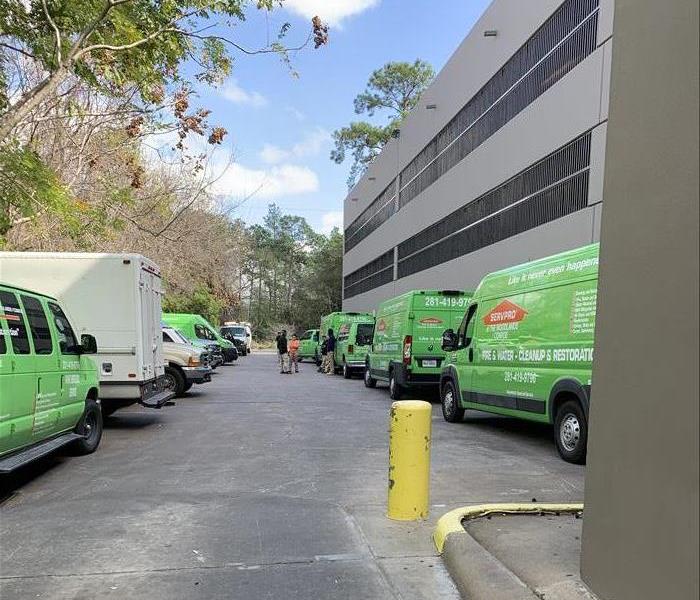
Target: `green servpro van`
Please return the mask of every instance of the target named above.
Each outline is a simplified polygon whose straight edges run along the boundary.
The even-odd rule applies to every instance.
[[[329,329],[332,329],[337,341],[341,335],[349,334],[350,325],[355,322],[370,323],[374,323],[374,317],[371,313],[349,312],[334,312],[322,317],[320,328],[320,336],[322,340],[327,334]],[[337,372],[342,368],[342,351],[337,343],[333,356],[334,364],[334,371]]]
[[[163,323],[178,330],[187,338],[191,340],[203,340],[218,344],[221,348],[225,364],[237,359],[238,353],[233,343],[220,335],[217,331],[205,318],[198,314],[178,313],[162,313],[162,320]]]
[[[320,364],[320,354],[319,333],[319,329],[311,329],[306,331],[300,336],[299,359],[300,361],[304,359],[312,359],[317,365]]]
[[[570,462],[581,463],[585,462],[596,310],[599,244],[595,244],[489,274],[481,282],[457,331],[448,328],[444,333],[442,346],[449,354],[441,375],[441,399],[444,418],[450,422],[460,421],[466,409],[476,409],[540,422],[553,423],[556,445],[561,457]]]
[[[98,375],[96,365],[87,355],[98,352],[94,336],[83,334],[79,342],[67,317],[56,299],[24,289],[0,283],[0,474],[9,472],[69,444],[80,454],[95,452],[100,442],[102,433],[102,416],[98,398]]]
[[[375,321],[374,317],[367,317],[363,320],[348,322],[341,324],[337,336],[336,354],[344,378],[350,379],[354,373],[364,371],[366,358],[371,348]]]
[[[463,317],[471,297],[471,292],[451,290],[412,290],[381,303],[377,311],[376,321],[371,349],[365,361],[364,382],[366,387],[375,387],[378,380],[388,382],[391,399],[399,399],[407,388],[415,386],[439,386],[441,370],[445,355],[441,348],[442,332],[447,328],[457,327]]]

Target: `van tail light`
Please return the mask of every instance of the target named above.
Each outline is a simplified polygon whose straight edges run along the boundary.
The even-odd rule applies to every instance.
[[[403,352],[403,363],[406,365],[410,365],[411,360],[412,346],[412,336],[409,335],[404,337]]]
[[[348,347],[348,352],[349,354],[353,354],[354,350],[354,346],[353,344],[349,344]]]

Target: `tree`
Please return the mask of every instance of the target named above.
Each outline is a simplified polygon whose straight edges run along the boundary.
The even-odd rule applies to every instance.
[[[335,146],[331,153],[331,159],[340,165],[350,153],[353,160],[348,179],[348,187],[351,188],[367,167],[378,154],[405,117],[418,101],[422,93],[434,78],[433,68],[426,62],[418,59],[412,63],[404,62],[389,62],[371,74],[365,90],[354,99],[354,109],[356,114],[372,117],[379,111],[388,111],[389,124],[378,125],[365,121],[351,122],[349,126],[336,130],[333,134]]]
[[[106,116],[112,129],[119,128],[135,139],[165,128],[176,131],[180,140],[175,147],[183,152],[183,141],[189,133],[204,136],[212,146],[220,144],[227,132],[222,128],[208,123],[209,110],[190,106],[195,88],[202,83],[217,85],[231,72],[234,51],[245,54],[276,53],[289,65],[289,52],[313,43],[316,48],[327,42],[327,27],[315,17],[306,40],[292,49],[282,44],[290,26],[284,23],[276,40],[259,49],[247,49],[228,36],[236,21],[244,20],[249,3],[262,10],[272,10],[282,0],[44,0],[0,0],[0,211],[0,229],[5,231],[38,213],[58,207],[69,217],[76,205],[71,206],[72,187],[45,168],[36,128],[39,123],[73,124],[80,118],[91,132],[104,132]],[[139,185],[142,166],[132,160],[134,183]],[[26,167],[18,174],[13,170],[18,163]]]

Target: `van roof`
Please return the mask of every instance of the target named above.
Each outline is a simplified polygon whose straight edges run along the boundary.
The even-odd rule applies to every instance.
[[[0,287],[13,290],[32,294],[33,295],[43,297],[58,302],[57,298],[53,296],[26,288],[0,282]]]
[[[598,273],[599,251],[599,244],[597,243],[518,265],[488,274],[483,278],[476,291],[475,297],[484,298],[508,295],[520,290],[558,285],[570,281],[596,277]]]
[[[157,264],[146,256],[135,253],[106,253],[84,252],[7,252],[0,252],[0,261],[2,258],[25,259],[72,259],[76,260],[97,259],[114,259],[123,260],[142,261],[150,268],[155,270],[159,274],[160,270]]]

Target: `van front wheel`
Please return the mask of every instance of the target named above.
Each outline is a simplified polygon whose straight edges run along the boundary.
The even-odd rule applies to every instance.
[[[568,462],[579,464],[585,463],[587,446],[587,424],[585,415],[579,403],[573,400],[569,400],[562,404],[557,411],[555,421],[555,438],[557,449],[561,457]]]
[[[99,404],[93,399],[87,399],[84,413],[75,431],[85,437],[74,442],[73,447],[76,453],[84,455],[89,454],[95,451],[99,445],[102,436],[103,426],[102,414]]]
[[[458,393],[453,382],[451,381],[447,381],[442,385],[441,396],[441,401],[443,417],[448,422],[453,423],[462,421],[464,416],[465,410],[460,406]]]
[[[176,397],[179,397],[183,395],[185,390],[185,378],[179,370],[171,366],[165,366],[163,388],[169,391],[173,391]]]

